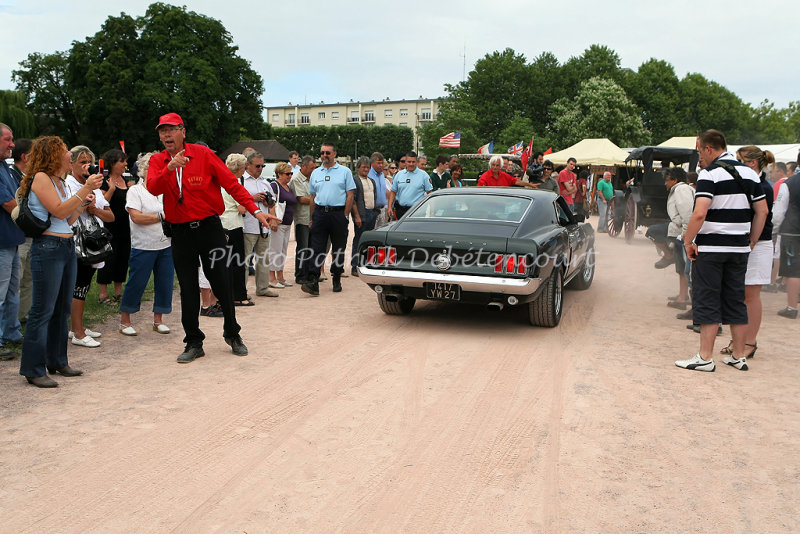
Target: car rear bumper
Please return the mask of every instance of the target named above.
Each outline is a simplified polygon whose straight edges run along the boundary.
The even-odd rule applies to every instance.
[[[459,285],[464,292],[477,293],[497,293],[518,296],[528,296],[534,294],[539,288],[542,282],[541,278],[517,278],[486,276],[464,275],[445,273],[419,272],[412,271],[394,270],[361,266],[359,270],[361,280],[372,286],[380,285],[385,286],[399,286],[422,289],[425,282],[439,282]]]

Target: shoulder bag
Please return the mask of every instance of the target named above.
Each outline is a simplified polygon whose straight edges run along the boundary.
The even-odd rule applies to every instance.
[[[30,237],[35,238],[41,236],[43,232],[49,228],[51,215],[48,212],[47,220],[42,220],[35,216],[30,209],[29,204],[29,197],[32,185],[32,182],[23,196],[20,192],[19,188],[16,193],[17,203],[17,207],[12,211],[11,216],[17,226],[22,230],[26,237]]]
[[[274,207],[275,207],[276,216],[282,220],[284,216],[286,208],[286,201],[280,202],[280,193],[281,187],[280,183],[276,182],[275,183],[277,191],[276,194]]]
[[[81,217],[77,219],[74,231],[75,235],[75,248],[77,257],[79,262],[86,265],[93,265],[104,261],[110,257],[113,253],[113,249],[111,245],[111,232],[98,224],[94,216],[90,216],[85,223]]]

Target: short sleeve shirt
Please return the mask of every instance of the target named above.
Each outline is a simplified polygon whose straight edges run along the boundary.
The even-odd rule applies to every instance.
[[[341,207],[345,206],[347,197],[347,192],[356,189],[355,182],[351,170],[336,163],[331,168],[319,167],[313,171],[309,181],[309,194],[316,195],[314,201],[316,205],[328,207]]]
[[[575,174],[565,169],[560,172],[558,176],[559,192],[562,197],[566,200],[567,204],[572,205],[574,202],[573,195],[566,193],[566,184],[571,183],[577,187],[576,182]]]
[[[163,234],[162,225],[158,223],[145,225],[135,224],[131,218],[130,222],[131,238],[131,248],[139,250],[162,250],[168,248],[172,242]],[[135,209],[144,214],[154,214],[163,213],[163,195],[153,196],[140,182],[129,189],[126,199],[126,210]]]
[[[25,242],[25,238],[24,234],[16,225],[11,218],[10,214],[4,209],[0,209],[0,248],[10,248],[15,247]],[[4,203],[13,200],[19,185],[14,174],[4,161],[0,161],[0,203]]]
[[[397,201],[401,206],[408,207],[412,206],[424,196],[426,192],[432,191],[433,187],[430,176],[424,171],[418,168],[411,172],[404,170],[400,171],[393,177],[391,189],[397,194]]]

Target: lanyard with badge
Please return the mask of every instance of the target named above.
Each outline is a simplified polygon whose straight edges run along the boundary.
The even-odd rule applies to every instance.
[[[178,203],[181,204],[183,203],[182,184],[183,167],[177,167],[175,171],[176,172],[176,176],[179,193]]]

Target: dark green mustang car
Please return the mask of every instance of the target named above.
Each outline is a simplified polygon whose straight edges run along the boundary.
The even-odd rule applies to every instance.
[[[554,193],[513,187],[470,187],[439,190],[426,196],[399,220],[362,235],[359,244],[359,277],[376,292],[381,309],[388,314],[408,314],[418,299],[484,304],[493,309],[521,305],[527,306],[530,323],[537,326],[555,327],[561,319],[563,287],[568,284],[577,289],[588,289],[594,278],[594,232],[590,224],[577,222],[563,198]]]

